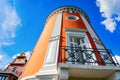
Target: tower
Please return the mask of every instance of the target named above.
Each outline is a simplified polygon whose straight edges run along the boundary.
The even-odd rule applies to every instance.
[[[112,52],[106,49],[106,48],[96,33],[93,29],[90,23],[90,21],[86,13],[82,10],[76,7],[72,6],[66,6],[57,9],[52,12],[48,17],[46,21],[44,29],[41,36],[38,41],[26,66],[20,78],[20,80],[69,80],[119,80],[120,78],[118,75],[120,74],[120,68],[116,62],[118,61],[114,61],[112,56]]]
[[[16,57],[13,62],[10,63],[4,71],[0,71],[0,80],[17,80],[19,76],[20,76],[25,65],[27,61],[26,56],[24,51],[23,53]]]

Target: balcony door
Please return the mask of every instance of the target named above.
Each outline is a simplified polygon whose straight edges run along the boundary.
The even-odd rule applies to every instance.
[[[69,45],[72,47],[78,47],[82,49],[86,49],[84,48],[88,47],[87,43],[85,39],[85,37],[75,36],[69,36],[69,41],[70,39]]]
[[[68,32],[67,37],[67,42],[68,50],[68,54],[67,58],[69,63],[76,64],[87,64],[94,61],[95,59],[96,61],[95,56],[93,53],[90,52],[93,51],[89,48],[91,48],[91,46],[89,42],[88,38],[85,32]],[[90,59],[91,58],[93,59]]]

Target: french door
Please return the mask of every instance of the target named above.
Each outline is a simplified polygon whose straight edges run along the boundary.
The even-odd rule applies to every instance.
[[[86,33],[76,33],[70,32],[72,33],[68,33],[67,38],[67,46],[69,47],[68,56],[67,57],[69,62],[67,63],[78,64],[87,64],[85,63],[89,64],[86,62],[92,62],[90,61],[94,62],[92,61],[94,60],[89,58],[88,60],[88,58],[89,56],[94,58],[95,60],[95,55],[91,53],[91,49],[90,51],[91,45],[90,44],[87,36]]]

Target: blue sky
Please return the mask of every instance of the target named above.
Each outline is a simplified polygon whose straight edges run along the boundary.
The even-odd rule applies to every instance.
[[[47,17],[51,12],[52,11],[59,7],[63,6],[70,5],[78,7],[82,9],[86,12],[90,19],[91,24],[107,48],[112,50],[112,51],[115,55],[120,61],[120,4],[119,6],[120,0],[76,0],[51,0],[53,1],[47,0],[0,0],[0,68],[4,68],[8,63],[12,61],[15,56],[19,54],[23,51],[26,50],[27,52],[27,56],[33,50],[36,43],[44,27],[45,21]]]

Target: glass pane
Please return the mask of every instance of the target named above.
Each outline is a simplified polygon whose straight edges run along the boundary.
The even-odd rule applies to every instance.
[[[74,38],[74,42],[77,43],[77,37],[72,37]]]
[[[80,45],[80,38],[77,38],[77,45]]]
[[[86,49],[86,47],[87,46],[83,45],[83,49]]]
[[[84,43],[84,38],[81,38],[82,43]]]
[[[5,80],[8,80],[8,78],[7,76]]]
[[[5,80],[5,76],[4,78],[3,76],[1,80]]]
[[[70,46],[73,47],[73,44],[71,42]]]
[[[70,38],[70,42],[72,42],[73,41],[71,36]]]
[[[16,72],[17,68],[18,67],[14,67],[12,71],[12,72]]]

